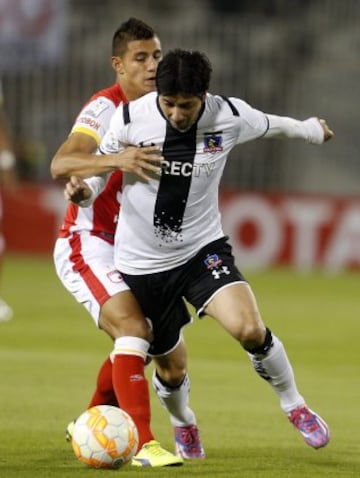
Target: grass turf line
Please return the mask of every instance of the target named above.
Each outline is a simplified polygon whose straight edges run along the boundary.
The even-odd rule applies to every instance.
[[[329,477],[344,478],[358,476],[360,468],[360,433],[358,425],[358,405],[360,401],[359,369],[360,361],[358,351],[360,304],[358,297],[359,274],[354,272],[328,276],[318,272],[300,276],[287,268],[246,274],[256,294],[264,320],[285,343],[295,371],[299,388],[312,408],[319,411],[331,426],[332,438],[328,448],[316,451],[308,447],[280,411],[277,398],[266,383],[259,379],[251,369],[246,353],[208,317],[185,329],[191,379],[191,405],[196,412],[207,458],[200,462],[186,462],[185,466],[175,469],[137,469],[128,467],[116,472],[125,478],[140,473],[160,477],[205,477],[278,478]],[[8,256],[5,262],[2,289],[3,297],[14,307],[15,315],[12,321],[0,324],[0,372],[1,382],[0,405],[0,478],[38,477],[69,478],[103,476],[106,471],[88,469],[76,460],[69,445],[64,439],[64,429],[68,421],[84,410],[93,390],[97,370],[111,347],[111,342],[104,333],[99,332],[86,312],[64,289],[56,277],[51,259]],[[152,392],[152,429],[163,446],[173,450],[173,436],[167,415]]]

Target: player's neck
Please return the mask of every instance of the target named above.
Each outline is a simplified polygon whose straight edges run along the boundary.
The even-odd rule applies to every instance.
[[[120,86],[122,90],[128,101],[132,101],[137,99],[149,92],[147,91],[142,91],[137,88],[132,86],[132,85],[127,83],[123,81],[117,81]]]

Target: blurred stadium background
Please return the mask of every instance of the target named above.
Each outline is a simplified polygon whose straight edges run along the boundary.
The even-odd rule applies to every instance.
[[[248,256],[257,235],[267,232],[269,238],[281,215],[283,231],[288,231],[297,219],[298,243],[316,233],[320,243],[312,245],[312,258],[306,257],[306,252],[299,252],[295,262],[307,265],[322,265],[325,261],[332,267],[360,267],[360,221],[359,188],[360,166],[359,156],[360,136],[357,132],[360,97],[360,63],[358,57],[360,45],[360,2],[356,0],[266,0],[181,0],[55,0],[1,0],[0,5],[0,67],[7,108],[15,137],[20,177],[29,183],[29,198],[34,197],[34,204],[40,202],[32,185],[46,185],[46,191],[41,193],[41,200],[48,210],[56,213],[56,225],[60,220],[63,209],[62,198],[49,175],[49,164],[54,153],[67,134],[81,105],[95,91],[113,82],[114,76],[109,62],[111,37],[118,25],[130,16],[138,16],[153,25],[161,38],[164,50],[174,47],[195,48],[206,52],[215,67],[211,92],[241,97],[260,110],[304,119],[313,115],[324,117],[335,131],[337,137],[324,147],[315,147],[295,141],[259,141],[235,149],[227,166],[222,184],[224,193],[242,191],[260,193],[250,205],[255,210],[260,199],[264,205],[251,228],[251,218],[230,217],[238,238],[243,235],[243,248]],[[289,239],[284,232],[278,242],[287,243],[278,247],[276,260],[255,262],[254,266],[289,261]],[[329,245],[338,252],[335,258],[323,259],[330,251],[316,251],[333,240],[335,234],[342,235],[344,226],[347,231],[341,245]],[[305,195],[315,201],[295,207],[286,200],[289,194]],[[8,225],[8,246],[17,251],[21,234]],[[268,216],[269,212],[276,217],[272,226],[258,218]],[[14,208],[5,203],[11,215],[18,214],[19,204]],[[317,210],[316,219],[309,212]],[[253,247],[254,257],[260,252]]]

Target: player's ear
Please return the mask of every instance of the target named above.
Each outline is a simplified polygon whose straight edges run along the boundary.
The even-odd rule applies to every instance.
[[[113,56],[111,59],[111,63],[112,67],[117,74],[122,74],[123,72],[123,64],[121,58],[118,56]]]

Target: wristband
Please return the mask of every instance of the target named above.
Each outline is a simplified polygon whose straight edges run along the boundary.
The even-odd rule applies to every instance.
[[[306,130],[306,139],[309,143],[314,144],[322,144],[324,141],[324,131],[318,118],[314,117],[313,117],[303,121],[302,122]]]

